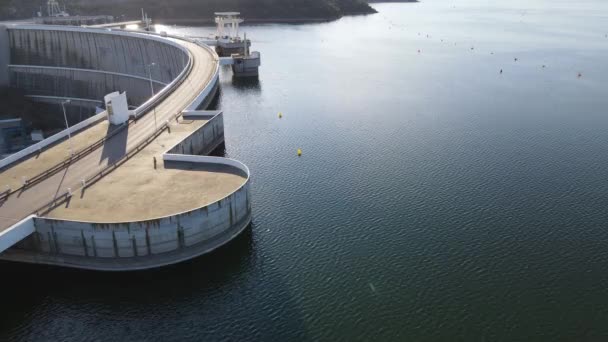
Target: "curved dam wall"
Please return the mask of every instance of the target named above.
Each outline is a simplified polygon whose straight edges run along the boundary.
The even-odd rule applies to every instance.
[[[252,215],[249,176],[249,170],[245,165],[232,159],[184,154],[179,153],[208,153],[224,140],[223,114],[219,113],[206,123],[167,151],[163,156],[164,164],[173,163],[184,165],[224,165],[227,172],[235,172],[241,174],[244,179],[243,185],[223,198],[207,205],[174,215],[136,222],[97,223],[62,220],[45,217],[33,217],[33,234],[9,249],[0,256],[4,260],[47,264],[95,270],[116,271],[127,271],[154,268],[190,259],[213,250],[229,242],[243,231],[250,224]]]
[[[187,52],[169,40],[142,34],[94,29],[59,27],[15,26],[7,28],[9,52],[8,79],[10,86],[24,89],[30,95],[87,99],[101,102],[106,94],[116,91],[126,91],[130,106],[139,106],[151,97],[149,74],[150,68],[156,94],[178,76],[188,64],[189,57]],[[152,63],[156,64],[149,68]]]
[[[25,247],[42,253],[29,254],[29,261],[98,270],[135,270],[162,266],[186,260],[211,251],[230,241],[249,225],[251,218],[251,208],[248,181],[240,189],[218,202],[180,214],[148,221],[102,224],[59,220],[47,218],[34,218],[35,232],[28,240],[21,243],[21,248]],[[27,261],[28,257],[21,257],[19,261]]]

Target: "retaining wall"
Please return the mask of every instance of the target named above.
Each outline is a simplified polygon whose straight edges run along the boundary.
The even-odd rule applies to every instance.
[[[174,154],[199,155],[204,154],[209,154],[224,141],[224,134],[223,113],[220,113],[211,118],[208,122],[199,128],[177,144],[168,150],[167,153]]]
[[[72,263],[84,268],[101,269],[116,269],[127,270],[152,267],[178,262],[186,258],[175,259],[178,253],[190,249],[191,258],[220,246],[247,226],[251,215],[251,209],[249,197],[249,182],[229,196],[210,205],[180,214],[148,221],[103,224],[58,220],[46,218],[34,218],[36,232],[24,244],[37,251],[49,254],[50,262],[56,257],[67,257],[74,256],[86,258],[72,258]],[[102,266],[111,260],[113,262],[119,262],[120,266]],[[149,267],[140,267],[147,263]]]

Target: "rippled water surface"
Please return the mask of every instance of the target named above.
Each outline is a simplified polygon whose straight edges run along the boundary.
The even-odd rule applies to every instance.
[[[602,340],[608,336],[608,86],[608,2],[601,0],[563,1],[426,0],[416,4],[376,4],[377,15],[350,17],[324,24],[246,26],[245,30],[264,60],[259,83],[233,82],[229,69],[223,70],[219,106],[225,112],[226,155],[244,161],[252,171],[254,221],[250,231],[219,252],[176,267],[153,272],[113,275],[8,264],[1,264],[0,340],[200,340],[330,340],[429,341]],[[212,29],[167,27],[170,31],[202,36]]]

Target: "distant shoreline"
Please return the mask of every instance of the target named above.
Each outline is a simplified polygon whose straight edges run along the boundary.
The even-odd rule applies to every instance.
[[[252,24],[296,24],[319,23],[335,21],[341,18],[246,18],[243,25]],[[214,21],[207,18],[193,19],[171,19],[155,18],[154,22],[159,24],[176,25],[186,25],[190,26],[194,25],[199,26],[214,26],[216,25]],[[356,13],[354,14],[346,14],[347,16],[360,15],[370,15],[376,13],[362,14]]]

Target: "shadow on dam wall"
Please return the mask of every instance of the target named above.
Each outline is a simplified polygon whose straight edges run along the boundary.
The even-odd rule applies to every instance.
[[[0,340],[26,340],[43,337],[52,340],[65,340],[65,329],[74,329],[74,340],[96,339],[102,336],[118,336],[124,340],[185,340],[212,340],[272,340],[286,331],[290,331],[289,339],[306,340],[306,331],[301,312],[275,263],[263,261],[256,251],[256,224],[252,223],[240,236],[214,252],[176,265],[153,270],[121,273],[86,271],[74,269],[18,263],[0,262],[3,281],[2,289],[11,295],[4,298],[0,316]],[[242,292],[242,300],[234,301],[234,291]],[[229,332],[230,336],[216,335],[218,331]],[[269,300],[280,305],[269,305]]]
[[[173,42],[161,40],[152,37],[114,33],[105,31],[79,28],[27,27],[16,26],[8,29],[4,41],[4,49],[10,50],[10,67],[8,67],[8,84],[12,87],[22,89],[29,95],[39,96],[66,97],[97,102],[101,103],[106,94],[116,91],[126,91],[130,106],[139,106],[150,98],[150,77],[156,93],[176,79],[188,64],[189,56],[182,46]]]

